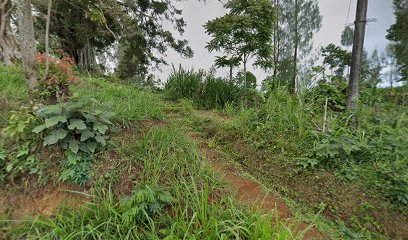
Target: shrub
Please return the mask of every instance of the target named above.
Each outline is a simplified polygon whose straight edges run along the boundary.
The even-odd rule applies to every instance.
[[[2,131],[6,138],[15,142],[19,144],[22,143],[26,143],[31,140],[32,134],[30,134],[30,130],[38,121],[37,117],[26,107],[20,107],[19,110],[10,111],[11,115],[7,121],[7,125]]]
[[[40,81],[40,85],[39,96],[43,101],[54,103],[64,101],[70,96],[69,88],[68,88],[70,84],[78,83],[79,79],[74,75],[73,65],[74,63],[72,58],[68,56],[62,56],[59,60],[49,55],[49,69],[48,74],[49,75],[45,76],[46,60],[45,54],[37,54],[37,62],[39,66],[40,77],[43,79],[45,78],[45,81]]]
[[[372,125],[368,127],[369,131],[359,128],[344,127],[329,130],[326,134],[315,132],[313,147],[307,150],[300,159],[298,157],[298,164],[304,168],[323,167],[331,168],[335,170],[337,176],[349,181],[361,177],[369,188],[377,190],[379,192],[398,208],[404,210],[408,204],[408,133],[408,129],[397,124],[393,127],[386,125]]]
[[[61,175],[61,180],[71,180],[77,183],[82,184],[86,183],[90,172],[92,156],[99,151],[106,145],[107,136],[106,135],[109,129],[109,125],[113,123],[109,120],[113,115],[113,113],[99,110],[92,107],[87,107],[87,102],[68,102],[44,107],[38,110],[37,114],[44,120],[43,124],[39,125],[33,129],[33,133],[44,133],[44,138],[43,145],[46,146],[57,144],[67,151],[67,158],[61,166],[65,169]]]
[[[2,179],[7,175],[12,181],[17,175],[27,173],[41,175],[42,171],[40,167],[37,159],[34,155],[38,145],[38,138],[30,130],[38,123],[39,119],[26,107],[21,107],[19,110],[11,111],[11,115],[7,122],[7,124],[2,133],[6,141],[6,151],[2,151],[2,159],[0,165],[4,167]]]

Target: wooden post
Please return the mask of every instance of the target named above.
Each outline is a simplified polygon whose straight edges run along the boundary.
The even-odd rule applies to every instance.
[[[327,120],[327,115],[328,101],[328,97],[326,97],[324,110],[323,125],[322,132],[324,133],[326,132]]]

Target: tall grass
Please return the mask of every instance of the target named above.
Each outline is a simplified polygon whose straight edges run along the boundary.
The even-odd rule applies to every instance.
[[[184,98],[195,99],[198,97],[200,90],[201,86],[203,83],[204,73],[202,70],[196,71],[194,69],[186,70],[180,66],[177,71],[174,66],[170,74],[166,83],[165,88],[169,95],[171,99],[175,100]]]
[[[159,99],[150,92],[141,90],[134,86],[110,83],[98,78],[85,78],[85,82],[86,86],[81,85],[71,87],[75,97],[84,98],[86,99],[93,98],[105,103],[111,103],[113,110],[116,114],[112,119],[116,121],[139,121],[148,118],[161,118],[161,111]]]
[[[241,89],[232,82],[228,82],[221,78],[217,78],[210,75],[206,79],[203,85],[201,92],[200,91],[199,105],[206,109],[223,108],[228,104],[238,104],[243,94]]]
[[[22,68],[14,65],[9,66],[5,66],[0,63],[0,101],[22,101],[27,99],[27,86],[26,82]]]
[[[146,133],[139,145],[140,153],[137,158],[142,164],[142,177],[136,189],[145,189],[158,183],[175,199],[165,206],[153,206],[150,198],[138,198],[137,193],[124,199],[136,199],[132,205],[122,203],[124,198],[119,197],[111,189],[98,191],[92,197],[92,201],[75,207],[61,207],[53,219],[40,218],[36,219],[16,233],[18,237],[34,239],[179,239],[301,239],[305,232],[292,232],[293,227],[280,221],[274,213],[251,212],[237,205],[234,200],[224,195],[224,191],[209,169],[198,156],[196,148],[183,133],[175,128],[165,127],[156,127]],[[129,218],[129,214],[140,212],[139,217]],[[146,208],[146,204],[153,208],[157,211]]]
[[[312,110],[313,106],[304,104],[303,96],[296,96],[289,94],[285,88],[278,88],[272,91],[265,103],[260,108],[241,111],[237,124],[240,131],[243,137],[257,144],[257,147],[272,147],[279,152],[283,152],[288,153],[293,156],[302,152],[303,149],[308,146],[310,138],[310,131],[321,124],[318,116],[315,116]]]
[[[177,71],[174,67],[170,74],[165,87],[168,96],[173,100],[182,99],[191,99],[197,107],[204,109],[224,108],[228,104],[233,104],[237,105],[240,101],[243,95],[243,90],[237,85],[232,82],[229,82],[224,79],[215,77],[211,74],[206,74],[203,70],[195,71],[194,69],[186,70],[181,67]]]

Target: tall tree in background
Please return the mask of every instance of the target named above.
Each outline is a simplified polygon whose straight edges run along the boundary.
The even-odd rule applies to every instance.
[[[272,32],[275,19],[274,8],[269,0],[231,0],[225,6],[230,12],[223,16],[207,22],[205,26],[206,31],[212,38],[207,47],[209,51],[222,51],[225,55],[218,59],[224,58],[229,60],[234,59],[239,60],[243,65],[243,72],[247,73],[247,64],[250,58],[255,58],[254,65],[266,68],[270,67],[272,63]],[[247,106],[247,74],[244,74],[245,106]]]
[[[4,64],[8,65],[16,61],[20,57],[19,50],[12,33],[11,21],[11,17],[14,7],[11,0],[0,0],[0,59]]]
[[[37,55],[37,51],[34,30],[32,11],[31,0],[17,0],[18,18],[19,34],[20,40],[20,44],[22,56],[22,60],[25,73],[28,83],[28,89],[31,94],[38,86],[38,68],[36,60]]]
[[[118,54],[119,62],[118,70],[121,77],[126,78],[135,75],[145,75],[149,67],[165,62],[163,56],[169,47],[185,57],[192,57],[192,50],[187,45],[187,41],[177,39],[174,33],[162,27],[167,23],[182,35],[184,31],[185,23],[182,17],[182,11],[176,8],[170,0],[159,1],[109,0],[91,0],[87,1],[77,0],[59,0],[54,3],[51,18],[50,34],[58,40],[62,49],[73,57],[81,70],[93,72],[99,70],[97,55],[109,51],[114,48]],[[36,9],[43,15],[47,15],[47,5],[44,0],[33,0]]]
[[[377,49],[374,49],[374,50],[371,56],[367,61],[368,67],[368,72],[366,77],[365,82],[370,89],[371,87],[374,91],[376,90],[378,85],[381,81],[381,71],[383,70],[383,66],[384,60],[379,54]]]
[[[361,71],[363,56],[364,42],[366,25],[367,21],[367,16],[368,0],[358,0],[357,7],[355,24],[355,28],[353,44],[352,59],[350,75],[349,86],[349,92],[347,104],[347,109],[350,111],[355,112],[357,111],[359,94],[359,82]]]
[[[274,0],[274,3],[277,9],[276,15],[279,23],[274,25],[273,45],[275,46],[273,57],[274,61],[273,72],[273,81],[284,81],[290,88],[292,92],[296,91],[297,80],[299,69],[299,63],[308,55],[309,55],[313,47],[313,36],[321,28],[322,17],[320,13],[319,5],[317,0],[285,0],[287,1]]]
[[[393,51],[393,45],[389,44],[384,51],[383,55],[384,61],[384,67],[386,70],[386,74],[385,78],[388,79],[388,80],[390,84],[390,88],[393,89],[394,83],[395,83],[398,76],[397,69],[397,65],[395,57]]]
[[[394,0],[394,8],[396,19],[396,23],[392,25],[388,31],[387,39],[394,42],[392,46],[392,52],[394,53],[399,69],[403,81],[408,81],[408,0]]]
[[[346,26],[342,33],[341,38],[341,45],[348,48],[349,47],[353,45],[353,41],[354,31],[352,27],[348,26]]]

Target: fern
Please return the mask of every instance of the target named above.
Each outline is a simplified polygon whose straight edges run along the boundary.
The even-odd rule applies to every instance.
[[[130,197],[123,199],[120,204],[120,208],[124,211],[123,213],[123,217],[126,223],[130,223],[135,220],[142,221],[146,219],[146,215],[151,216],[158,213],[166,206],[174,202],[175,200],[168,191],[164,191],[160,186],[156,184],[156,185],[142,187],[135,190],[134,194]]]

